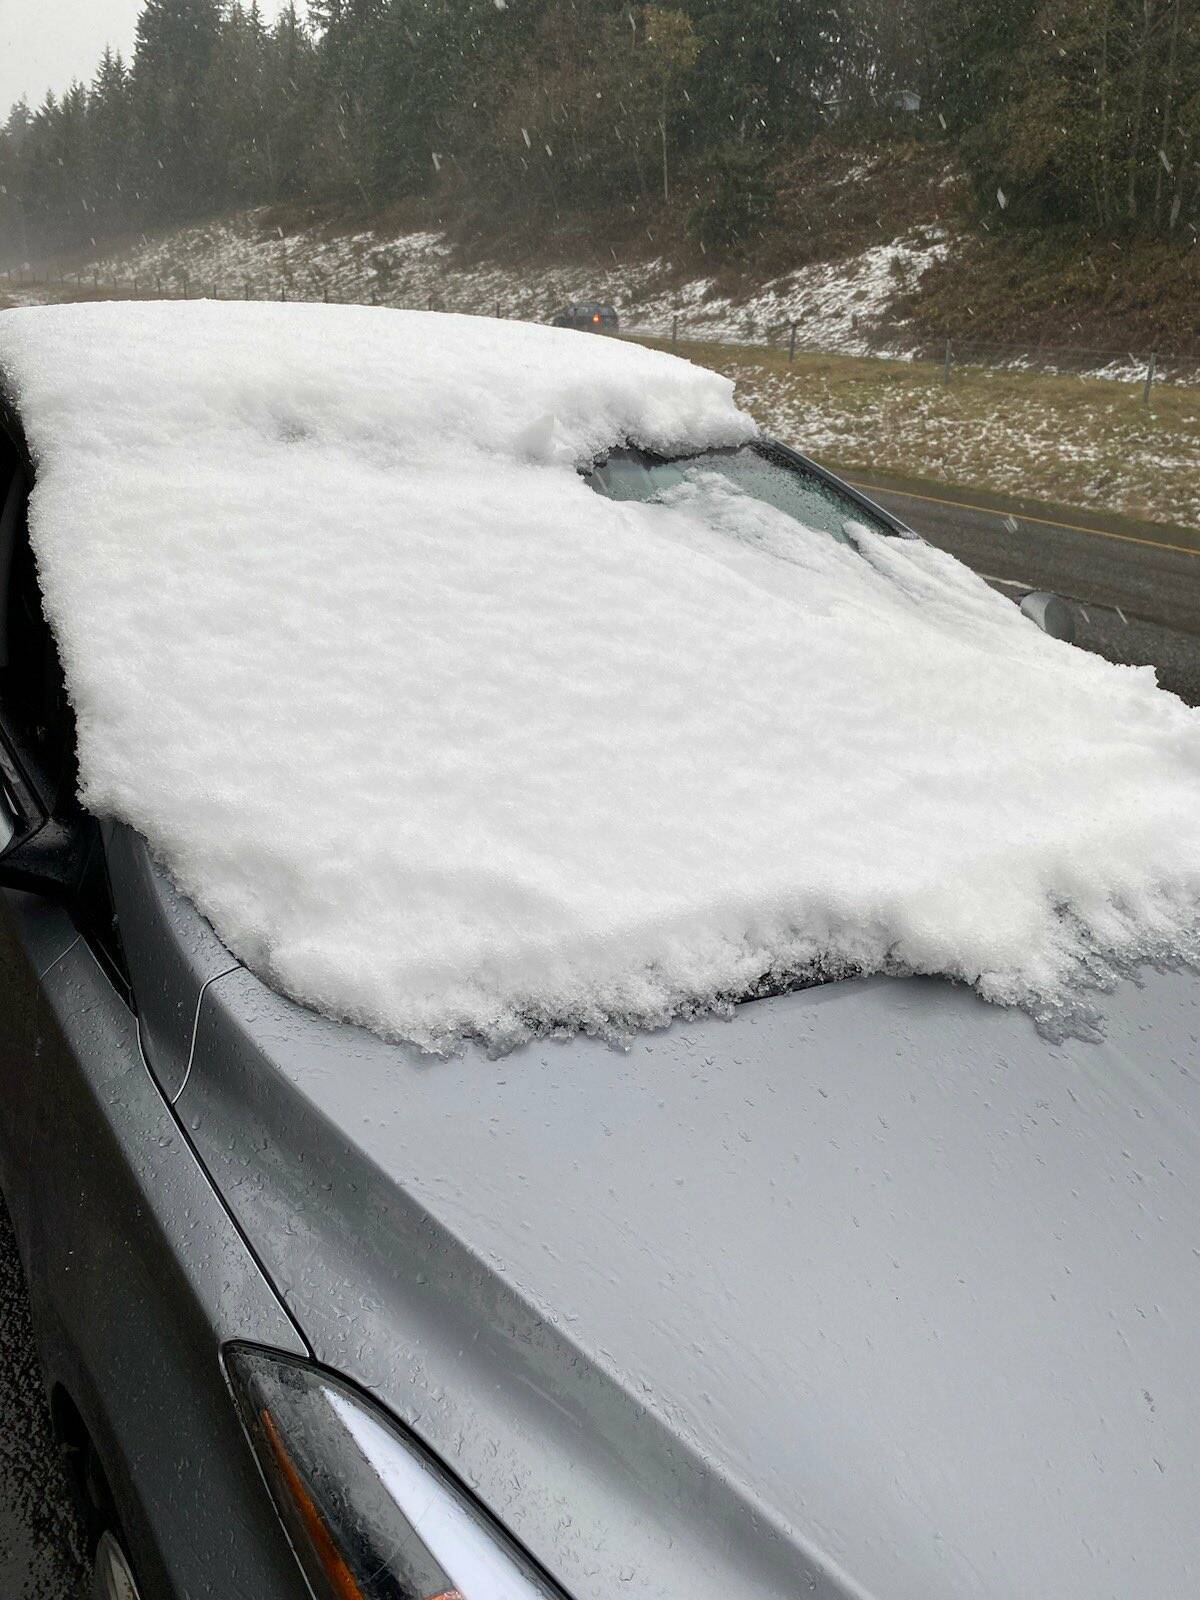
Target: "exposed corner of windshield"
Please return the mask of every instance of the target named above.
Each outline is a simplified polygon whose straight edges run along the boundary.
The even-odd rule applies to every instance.
[[[583,477],[596,492],[612,500],[664,505],[680,486],[705,482],[780,511],[809,532],[827,535],[844,544],[857,545],[864,531],[886,536],[896,535],[901,530],[835,479],[792,455],[768,444],[756,443],[732,448],[715,449],[672,458],[658,456],[632,446],[621,447],[596,460]]]

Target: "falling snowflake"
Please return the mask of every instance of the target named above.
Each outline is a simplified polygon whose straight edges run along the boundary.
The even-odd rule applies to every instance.
[[[1008,198],[1003,189],[998,187],[996,193],[996,197],[1000,207],[1002,210],[1006,209],[1008,202]]]

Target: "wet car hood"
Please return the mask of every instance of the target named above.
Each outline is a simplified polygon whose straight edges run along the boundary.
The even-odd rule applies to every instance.
[[[178,1111],[317,1357],[358,1381],[420,1433],[579,1600],[635,1595],[714,1600],[870,1595],[893,1600],[1180,1595],[1200,1592],[1198,1341],[1200,1301],[1199,980],[1154,972],[1107,999],[1104,1042],[1048,1043],[1026,1018],[939,981],[872,979],[786,995],[636,1041],[626,1054],[587,1040],[541,1044],[500,1059],[431,1060],[298,1010],[239,969],[209,983]]]

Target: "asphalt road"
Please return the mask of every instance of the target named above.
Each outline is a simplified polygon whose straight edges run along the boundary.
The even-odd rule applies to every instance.
[[[0,1600],[81,1600],[86,1591],[79,1532],[54,1445],[30,1325],[27,1299],[8,1213],[0,1200]]]
[[[1074,600],[1080,644],[1118,662],[1155,665],[1161,685],[1200,705],[1200,535],[1064,514],[1059,522],[1039,508],[984,505],[932,488],[927,491],[848,474],[884,506],[932,542],[959,557],[1007,593],[1047,588]],[[30,1336],[27,1307],[7,1215],[0,1204],[0,1600],[79,1600],[85,1592],[78,1533],[52,1444]]]

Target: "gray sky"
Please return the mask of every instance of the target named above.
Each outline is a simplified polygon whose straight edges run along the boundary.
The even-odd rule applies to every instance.
[[[6,116],[12,103],[24,92],[34,106],[42,100],[48,87],[60,92],[76,76],[88,82],[107,42],[127,55],[132,48],[136,20],[141,8],[141,0],[0,0],[0,119]],[[280,8],[271,0],[262,5],[263,15],[272,15]]]
[[[132,45],[136,19],[141,7],[140,0],[0,0],[0,116],[6,115],[10,105],[25,92],[33,106],[40,102],[48,87],[60,92],[74,76],[89,80],[107,41],[127,53]]]

